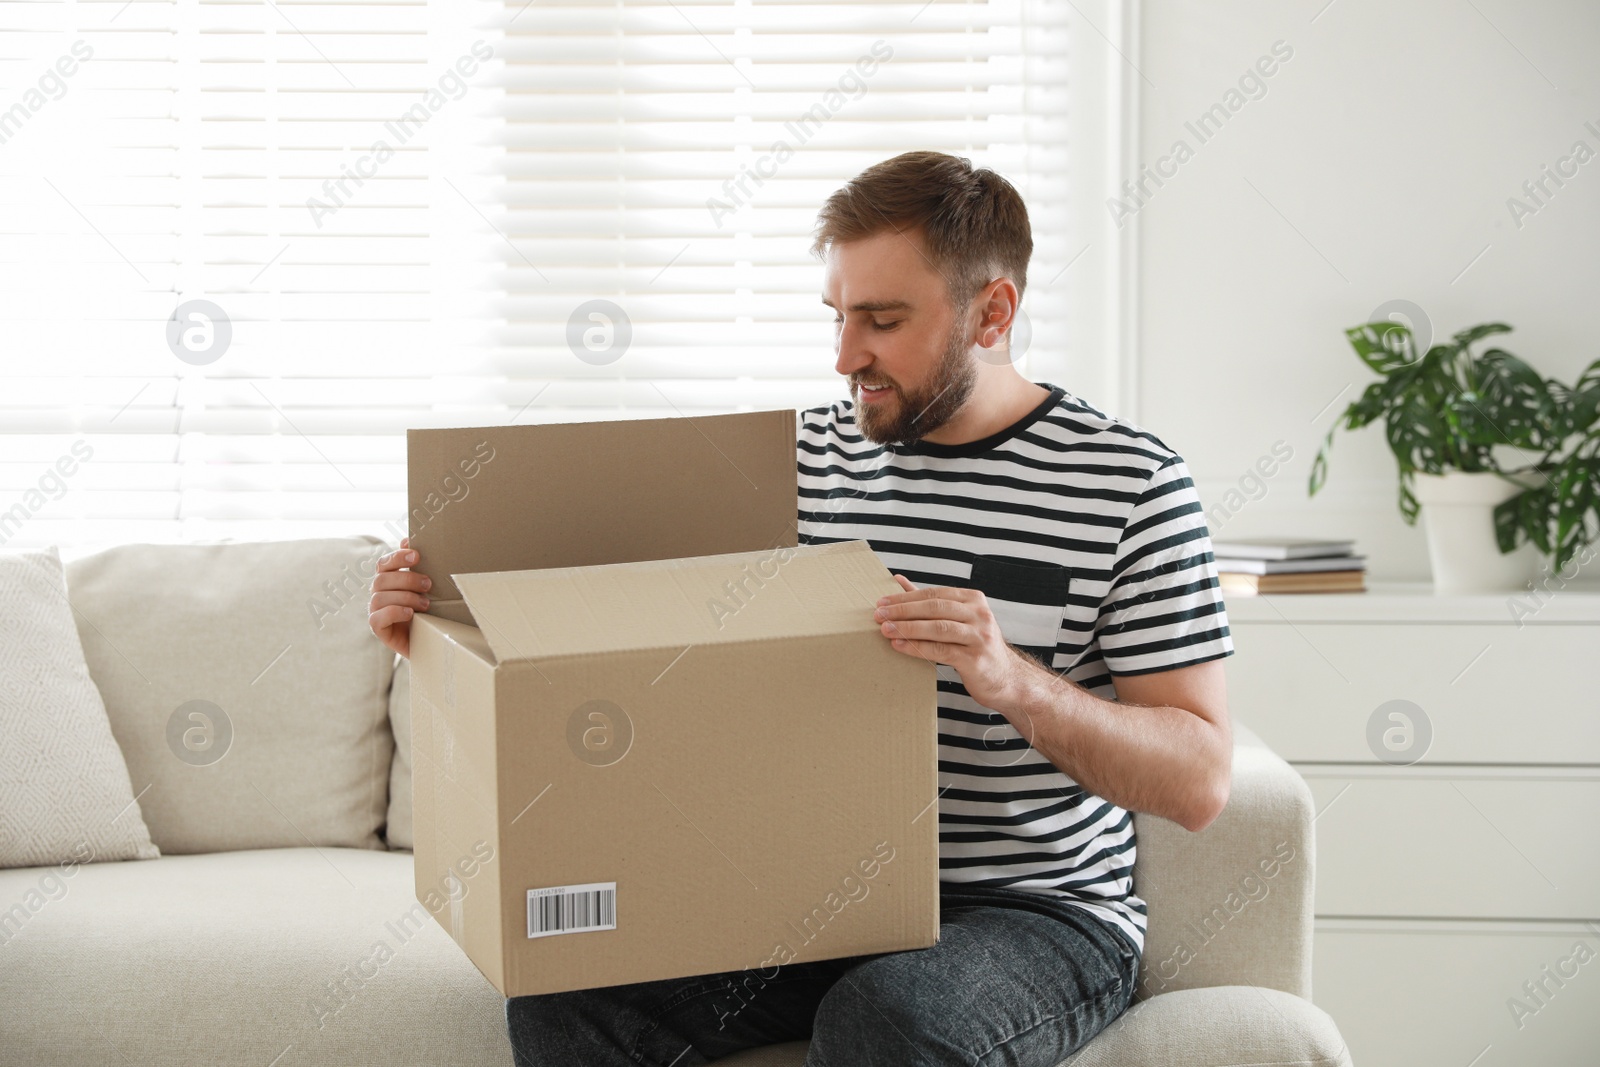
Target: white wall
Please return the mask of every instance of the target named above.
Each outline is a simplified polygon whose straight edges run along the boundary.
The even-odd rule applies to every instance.
[[[1280,439],[1293,449],[1293,459],[1266,482],[1267,493],[1213,527],[1213,535],[1336,535],[1357,537],[1375,578],[1424,579],[1429,575],[1422,526],[1406,527],[1395,508],[1395,467],[1378,428],[1336,436],[1328,488],[1308,499],[1305,483],[1317,446],[1339,410],[1373,379],[1341,334],[1391,298],[1415,301],[1442,337],[1479,321],[1503,320],[1516,328],[1503,344],[1543,373],[1569,380],[1600,352],[1595,312],[1600,286],[1600,157],[1588,163],[1518,228],[1506,201],[1581,140],[1600,153],[1600,4],[1578,0],[1334,0],[1206,0],[1144,0],[1140,58],[1142,156],[1152,163],[1182,137],[1196,152],[1137,212],[1140,288],[1137,406],[1133,416],[1187,459],[1209,511]],[[1206,144],[1183,126],[1212,105],[1279,39],[1294,50],[1266,82],[1266,94],[1246,102]]]

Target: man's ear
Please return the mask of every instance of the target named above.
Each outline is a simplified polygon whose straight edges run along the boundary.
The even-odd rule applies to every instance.
[[[992,281],[981,290],[975,301],[979,311],[976,342],[981,348],[989,349],[1004,344],[1009,346],[1010,333],[1018,311],[1020,299],[1016,286],[1008,277],[1003,276]]]

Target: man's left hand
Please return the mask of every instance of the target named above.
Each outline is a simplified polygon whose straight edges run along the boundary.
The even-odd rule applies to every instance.
[[[896,650],[955,668],[968,694],[982,705],[1009,715],[1009,706],[1015,699],[1026,669],[1026,660],[1007,643],[982,591],[958,587],[917,588],[901,574],[893,577],[906,591],[881,598],[873,616]]]

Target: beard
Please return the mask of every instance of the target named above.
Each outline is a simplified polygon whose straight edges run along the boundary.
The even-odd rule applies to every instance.
[[[894,392],[893,400],[867,404],[861,402],[859,394],[860,379],[852,377],[851,383],[855,420],[864,438],[877,444],[912,443],[943,426],[960,411],[972,394],[979,373],[959,323],[948,337],[946,346],[927,382],[917,389],[908,391],[900,383],[874,377],[867,378],[868,385],[889,384]]]

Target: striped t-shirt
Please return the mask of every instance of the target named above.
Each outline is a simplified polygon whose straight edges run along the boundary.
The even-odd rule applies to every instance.
[[[1051,395],[1011,427],[973,443],[878,445],[859,435],[850,400],[800,412],[798,430],[799,542],[806,545],[864,538],[886,566],[919,586],[958,586],[983,590],[1007,641],[1100,698],[1115,700],[1113,677],[1174,669],[1230,655],[1233,647],[1201,505],[1183,459],[1156,437],[1132,423],[1104,414],[1059,387],[1039,382]],[[1147,908],[1134,891],[1135,831],[1130,812],[1084,789],[1033,749],[1004,717],[969,698],[954,668],[938,665],[940,881],[1041,893],[1081,907],[1117,928],[1142,952]]]

